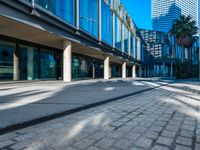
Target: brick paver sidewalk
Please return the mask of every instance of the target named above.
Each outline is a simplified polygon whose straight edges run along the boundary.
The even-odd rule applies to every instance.
[[[0,136],[0,149],[3,148],[8,150],[17,149],[38,149],[79,150],[83,149],[94,150],[121,150],[119,149],[128,150],[139,150],[143,149],[162,150],[174,149],[179,150],[189,150],[193,149],[198,150],[200,149],[200,99],[199,95],[186,91],[181,90],[181,88],[177,88],[178,84],[175,86],[165,86],[133,96],[86,110],[67,116],[47,122],[20,130],[4,135]]]

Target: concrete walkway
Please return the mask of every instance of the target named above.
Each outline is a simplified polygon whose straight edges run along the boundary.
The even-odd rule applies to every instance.
[[[27,111],[16,112],[7,116],[15,118],[17,116],[33,118],[34,114],[42,115],[46,113],[48,115],[51,109],[56,112],[62,110],[62,104],[64,109],[69,108],[64,105],[71,105],[76,107],[82,105],[86,105],[90,103],[114,96],[118,96],[124,94],[149,87],[156,86],[157,88],[147,91],[115,101],[75,113],[59,118],[0,136],[0,149],[9,150],[16,150],[20,149],[29,150],[114,150],[200,150],[200,96],[196,93],[185,90],[186,86],[192,89],[199,89],[195,81],[171,81],[171,83],[165,80],[140,80],[136,81],[130,80],[119,80],[103,81],[104,80],[86,85],[81,85],[69,87],[62,83],[54,82],[43,82],[42,85],[38,83],[17,85],[18,87],[14,89],[8,89],[14,93],[6,100],[16,100],[13,98],[21,98],[23,94],[27,97],[31,96],[30,91],[34,91],[34,93],[41,95],[40,91],[46,90],[48,96],[52,93],[53,98],[41,96],[41,100],[37,100],[36,104],[32,103],[27,103],[28,99],[23,101],[24,106],[19,106],[13,102],[9,103],[2,103],[6,107],[4,116],[0,119],[6,118],[6,113],[15,109]],[[15,108],[10,106],[4,104],[14,104]],[[33,95],[31,101],[38,97]],[[41,109],[36,109],[37,105]],[[31,87],[25,86],[30,84]],[[7,94],[5,98],[11,94]],[[9,87],[7,87],[5,94]],[[27,92],[24,92],[25,88]],[[27,107],[29,109],[23,109]],[[159,86],[161,84],[164,86]],[[14,97],[19,95],[19,97]]]
[[[162,81],[157,80],[153,79],[149,80],[140,79],[134,80],[129,79],[125,80],[119,79],[114,79],[110,80],[90,80],[80,81],[69,83],[64,83],[60,81],[49,81],[27,82],[14,82],[16,83],[8,82],[0,83],[0,128],[4,128],[13,125],[43,117],[48,116],[70,110],[96,103],[113,99],[117,99],[118,97],[125,96],[129,94],[133,94],[140,91],[166,84]]]

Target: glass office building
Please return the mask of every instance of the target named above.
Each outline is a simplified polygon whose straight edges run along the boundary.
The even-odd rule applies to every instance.
[[[150,57],[142,42],[141,37],[137,35],[137,28],[133,21],[118,0],[21,0],[17,1],[1,1],[0,4],[1,9],[0,12],[4,17],[0,17],[1,21],[7,26],[7,30],[0,27],[0,80],[49,80],[64,79],[66,74],[73,79],[98,78],[105,78],[105,61],[106,57],[110,57],[109,67],[110,69],[109,74],[113,77],[118,77],[122,76],[122,62],[127,62],[126,72],[126,76],[130,76],[132,65],[136,65],[150,69],[153,62],[148,64]],[[70,53],[64,53],[63,45],[65,45],[63,41],[68,41],[69,47],[66,46],[65,49],[70,49]],[[10,25],[17,28],[13,31],[9,30]],[[66,63],[70,64],[67,67]]]

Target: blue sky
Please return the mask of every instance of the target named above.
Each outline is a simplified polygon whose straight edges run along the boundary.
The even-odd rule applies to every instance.
[[[120,1],[123,5],[129,14],[136,24],[138,28],[151,29],[151,0],[120,0]]]

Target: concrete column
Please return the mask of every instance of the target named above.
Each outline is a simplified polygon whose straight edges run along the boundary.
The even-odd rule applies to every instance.
[[[63,44],[63,81],[66,82],[71,82],[72,78],[71,72],[72,68],[71,70],[72,62],[71,64],[72,60],[72,45],[70,41],[64,41]]]
[[[122,78],[124,78],[125,80],[126,76],[126,67],[127,63],[125,61],[122,65]]]
[[[18,46],[17,46],[14,52],[13,57],[13,80],[15,81],[20,80],[20,76],[19,61],[19,51]]]
[[[30,47],[27,52],[27,74],[28,80],[33,80],[34,78],[34,49],[31,47]]]
[[[132,78],[136,78],[136,65],[133,65],[132,68]]]
[[[170,72],[170,76],[173,77],[173,63],[171,63],[171,68],[170,66],[171,71]]]
[[[104,79],[109,79],[110,77],[110,57],[106,57],[104,61]]]

